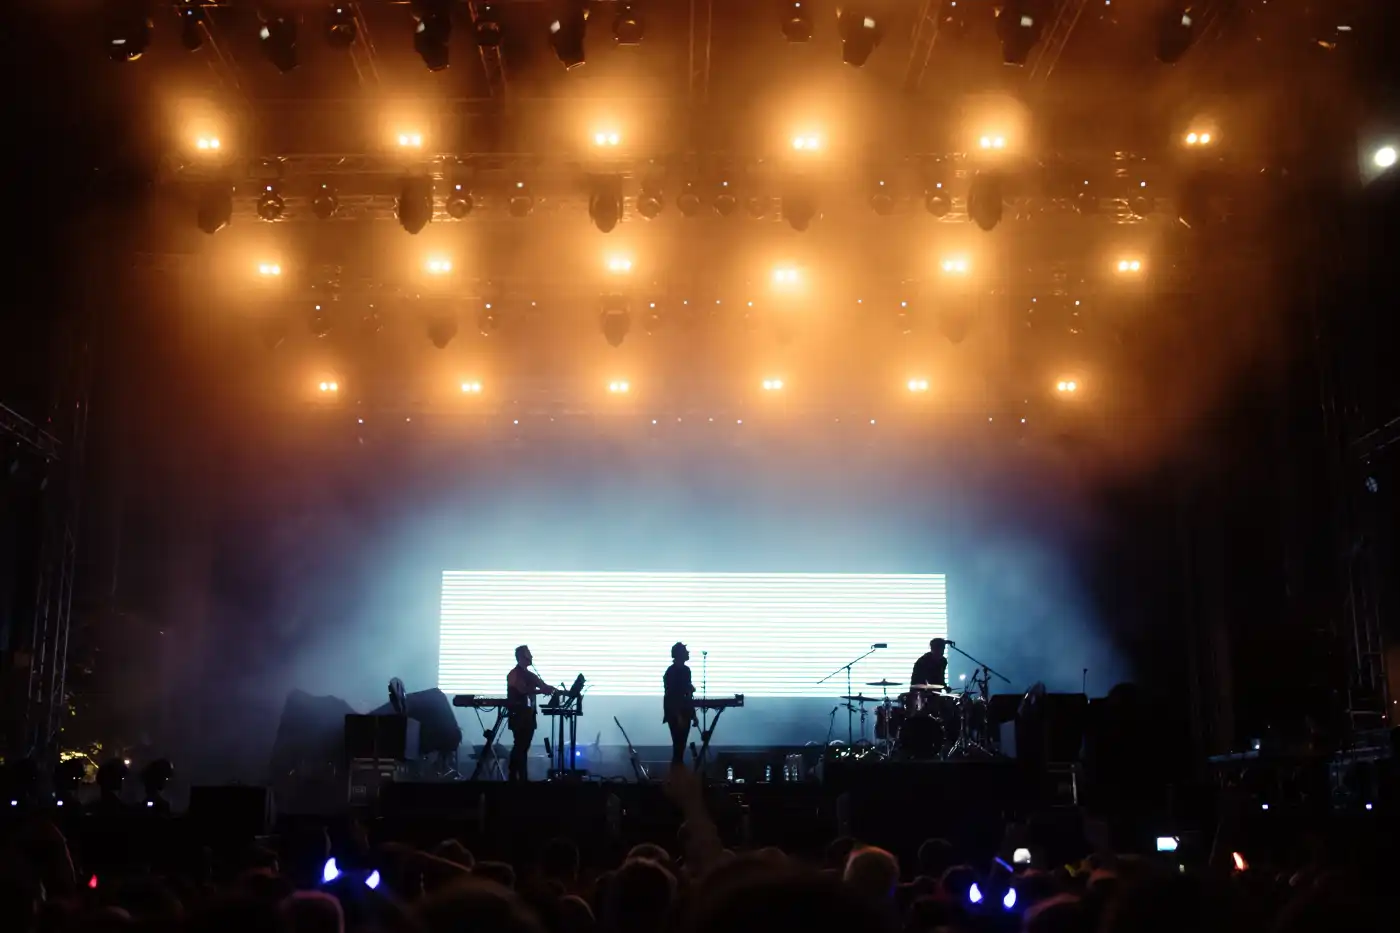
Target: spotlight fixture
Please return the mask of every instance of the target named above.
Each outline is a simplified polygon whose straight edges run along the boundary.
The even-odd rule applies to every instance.
[[[664,205],[664,194],[659,180],[654,178],[644,178],[641,184],[641,189],[636,201],[638,213],[647,219],[654,219],[662,212]]]
[[[420,233],[431,221],[433,214],[433,202],[432,179],[421,176],[409,176],[402,180],[396,206],[396,216],[405,231],[414,235]]]
[[[622,218],[623,208],[622,177],[618,175],[599,175],[592,178],[588,209],[589,215],[600,232],[608,233],[615,229]]]
[[[423,146],[423,135],[415,130],[398,133],[397,142],[400,148],[405,149],[421,149]]]
[[[1092,183],[1090,179],[1081,179],[1073,198],[1073,204],[1076,212],[1082,215],[1092,215],[1098,213],[1100,204],[1100,193],[1097,186]]]
[[[443,257],[432,257],[427,260],[424,265],[425,272],[431,276],[443,276],[449,274],[452,270],[453,266],[451,260]]]
[[[151,43],[154,24],[139,5],[117,4],[113,10],[109,9],[104,38],[110,60],[118,62],[127,62],[139,60]]]
[[[620,145],[621,138],[620,134],[615,131],[599,131],[594,134],[593,141],[595,146],[599,148],[615,148]]]
[[[333,48],[341,50],[349,49],[357,41],[358,27],[354,11],[347,0],[336,0],[328,5],[325,15],[324,33],[327,43]]]
[[[967,258],[959,256],[946,258],[942,261],[941,266],[943,273],[949,275],[964,276],[969,272],[970,264]]]
[[[338,198],[335,190],[329,183],[321,183],[312,201],[312,211],[315,217],[321,220],[329,220],[338,211]]]
[[[1079,385],[1077,381],[1072,379],[1060,379],[1056,385],[1056,392],[1062,395],[1071,395],[1076,393],[1079,389]]]
[[[896,201],[892,186],[889,182],[882,178],[873,183],[869,198],[870,207],[878,216],[888,216],[893,213]]]
[[[796,285],[800,280],[799,269],[788,267],[779,267],[774,270],[772,276],[773,281],[776,286],[789,286]]]
[[[781,391],[784,387],[784,383],[782,379],[778,378],[767,378],[762,381],[762,387],[764,391],[769,392]]]
[[[932,215],[939,218],[947,216],[952,207],[952,197],[943,180],[931,179],[926,182],[924,201],[925,208]]]
[[[413,0],[414,33],[413,46],[429,71],[438,72],[447,69],[450,64],[450,48],[449,43],[452,27],[451,16],[452,0]]]
[[[783,34],[789,43],[802,43],[809,42],[813,35],[813,25],[811,15],[802,0],[780,0],[780,21]]]
[[[554,19],[549,25],[550,43],[557,57],[568,71],[586,64],[585,35],[589,10],[586,0],[565,0],[565,7],[558,18]]]
[[[313,306],[312,311],[308,319],[308,325],[311,333],[318,339],[325,338],[331,331],[331,319],[328,307],[318,303]]]
[[[1002,44],[1003,62],[1009,65],[1024,66],[1027,62],[1030,52],[1040,38],[1043,26],[1035,0],[1004,0],[997,19],[997,33]]]
[[[486,48],[495,48],[500,46],[502,42],[502,30],[496,2],[479,2],[474,5],[474,14],[473,27],[475,39],[479,47]]]
[[[177,0],[175,7],[181,25],[181,46],[189,52],[199,51],[203,46],[205,41],[207,17],[203,7],[198,4],[197,0]]]
[[[522,218],[529,215],[533,209],[534,201],[529,189],[523,180],[517,180],[511,187],[507,203],[507,208],[510,215],[516,218]]]
[[[1182,59],[1194,41],[1195,35],[1194,12],[1190,4],[1184,0],[1166,0],[1159,22],[1156,53],[1159,61],[1165,64],[1174,64]]]
[[[1129,208],[1133,214],[1139,217],[1146,217],[1151,214],[1155,206],[1155,200],[1148,188],[1148,181],[1140,180],[1128,199]]]
[[[480,395],[482,392],[482,383],[478,381],[465,381],[460,384],[460,390],[463,395]]]
[[[286,73],[295,69],[298,63],[297,52],[297,42],[298,22],[295,15],[272,14],[262,14],[263,18],[259,28],[260,47],[265,58],[281,72]]]
[[[781,198],[781,210],[784,218],[794,230],[801,232],[807,230],[818,214],[815,196],[809,186],[799,181],[788,185]]]
[[[1203,132],[1193,131],[1186,134],[1184,138],[1184,144],[1188,147],[1206,147],[1212,145],[1213,141],[1213,135],[1209,132]]]
[[[917,378],[908,380],[906,386],[908,391],[912,393],[925,393],[929,391],[929,383],[927,379]]]
[[[195,147],[197,151],[203,155],[211,155],[221,150],[221,141],[218,137],[210,136],[201,136],[195,140]]]
[[[468,216],[474,208],[474,201],[471,193],[463,183],[454,183],[445,202],[445,207],[448,213],[452,218],[460,220]]]
[[[265,277],[279,277],[282,271],[279,263],[265,262],[258,265],[258,275]]]
[[[693,183],[687,182],[677,197],[677,207],[683,216],[689,218],[696,216],[701,206],[701,198]]]
[[[617,274],[626,274],[631,272],[633,265],[632,260],[626,257],[614,256],[607,259],[607,268],[610,273]]]
[[[621,345],[630,331],[631,317],[626,298],[619,295],[604,296],[599,322],[600,329],[607,343],[615,348]]]
[[[791,144],[794,151],[811,153],[820,150],[821,146],[821,140],[818,136],[810,134],[800,135],[794,137]]]
[[[608,390],[610,394],[626,394],[630,393],[630,383],[624,380],[617,380],[609,383]]]
[[[256,207],[257,215],[265,221],[272,222],[279,220],[285,211],[285,202],[279,193],[277,184],[269,182],[264,184],[262,192],[259,197]]]
[[[1006,140],[1004,136],[996,135],[985,135],[979,138],[979,147],[983,150],[993,151],[1006,149]]]
[[[484,336],[490,336],[498,332],[502,328],[503,316],[499,309],[491,302],[485,302],[477,317],[477,324],[479,332]]]
[[[644,35],[644,21],[636,9],[639,4],[622,0],[618,6],[618,11],[613,22],[613,33],[616,43],[621,46],[633,46],[638,45],[642,42]]]
[[[318,383],[318,391],[324,395],[333,395],[339,392],[339,386],[337,381],[333,380],[323,380]]]
[[[731,216],[737,206],[737,199],[734,187],[728,179],[721,179],[717,184],[713,200],[714,209],[719,216],[726,217]]]
[[[1395,166],[1397,162],[1397,150],[1391,146],[1385,146],[1376,150],[1372,158],[1373,165],[1382,171],[1387,170]]]
[[[762,220],[767,215],[769,208],[769,199],[761,195],[753,195],[746,199],[746,210],[749,216],[755,220]]]
[[[985,173],[979,172],[973,179],[968,193],[967,206],[969,218],[980,228],[985,231],[992,231],[1002,219],[1004,211],[1004,190],[1001,176],[996,173]]]
[[[843,62],[854,67],[860,67],[866,64],[870,56],[883,38],[884,32],[882,19],[877,18],[875,11],[868,8],[864,3],[855,8],[838,11],[838,29],[842,38]]]
[[[438,349],[445,349],[457,335],[458,327],[455,317],[447,316],[438,316],[429,321],[427,332],[430,342]]]
[[[196,208],[196,219],[198,228],[205,233],[212,235],[231,223],[233,205],[232,201],[233,189],[227,182],[213,181],[206,184],[199,193]]]
[[[1116,268],[1118,273],[1122,275],[1130,275],[1140,273],[1143,267],[1141,260],[1135,259],[1123,259],[1118,261]]]

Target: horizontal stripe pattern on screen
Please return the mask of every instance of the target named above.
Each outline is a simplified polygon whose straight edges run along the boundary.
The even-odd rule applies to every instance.
[[[529,644],[541,675],[554,684],[569,681],[580,671],[588,678],[588,693],[606,696],[658,696],[674,641],[688,644],[695,685],[714,698],[739,693],[754,697],[829,697],[846,692],[844,672],[822,685],[817,681],[882,641],[889,645],[854,666],[851,679],[858,693],[866,681],[904,681],[931,638],[948,636],[946,579],[943,574],[765,574],[446,571],[442,583],[439,685],[447,693],[502,694],[516,645]]]

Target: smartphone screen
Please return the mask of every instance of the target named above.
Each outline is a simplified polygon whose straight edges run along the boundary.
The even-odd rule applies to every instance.
[[[1013,854],[1013,863],[1018,866],[1029,865],[1032,860],[1031,851],[1027,848],[1016,848]]]
[[[1178,837],[1156,837],[1156,852],[1173,852],[1177,851],[1179,841]]]

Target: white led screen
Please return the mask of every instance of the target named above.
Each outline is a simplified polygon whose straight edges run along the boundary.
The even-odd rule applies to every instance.
[[[443,692],[502,695],[516,645],[529,644],[542,677],[553,683],[569,681],[580,671],[588,678],[588,694],[600,696],[658,696],[672,643],[687,642],[696,689],[708,669],[708,696],[825,697],[846,693],[844,673],[821,685],[822,677],[883,641],[889,645],[856,665],[851,676],[858,693],[866,681],[907,681],[913,664],[932,638],[947,636],[946,580],[943,574],[767,574],[447,571],[443,574],[439,682]]]

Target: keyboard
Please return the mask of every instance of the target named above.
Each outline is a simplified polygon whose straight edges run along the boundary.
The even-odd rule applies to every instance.
[[[464,695],[455,695],[452,702],[454,707],[469,708],[498,708],[507,707],[509,700],[504,697],[495,697],[466,694]]]
[[[745,700],[744,695],[736,695],[731,698],[694,698],[692,704],[695,709],[717,710],[726,708],[743,707]]]

